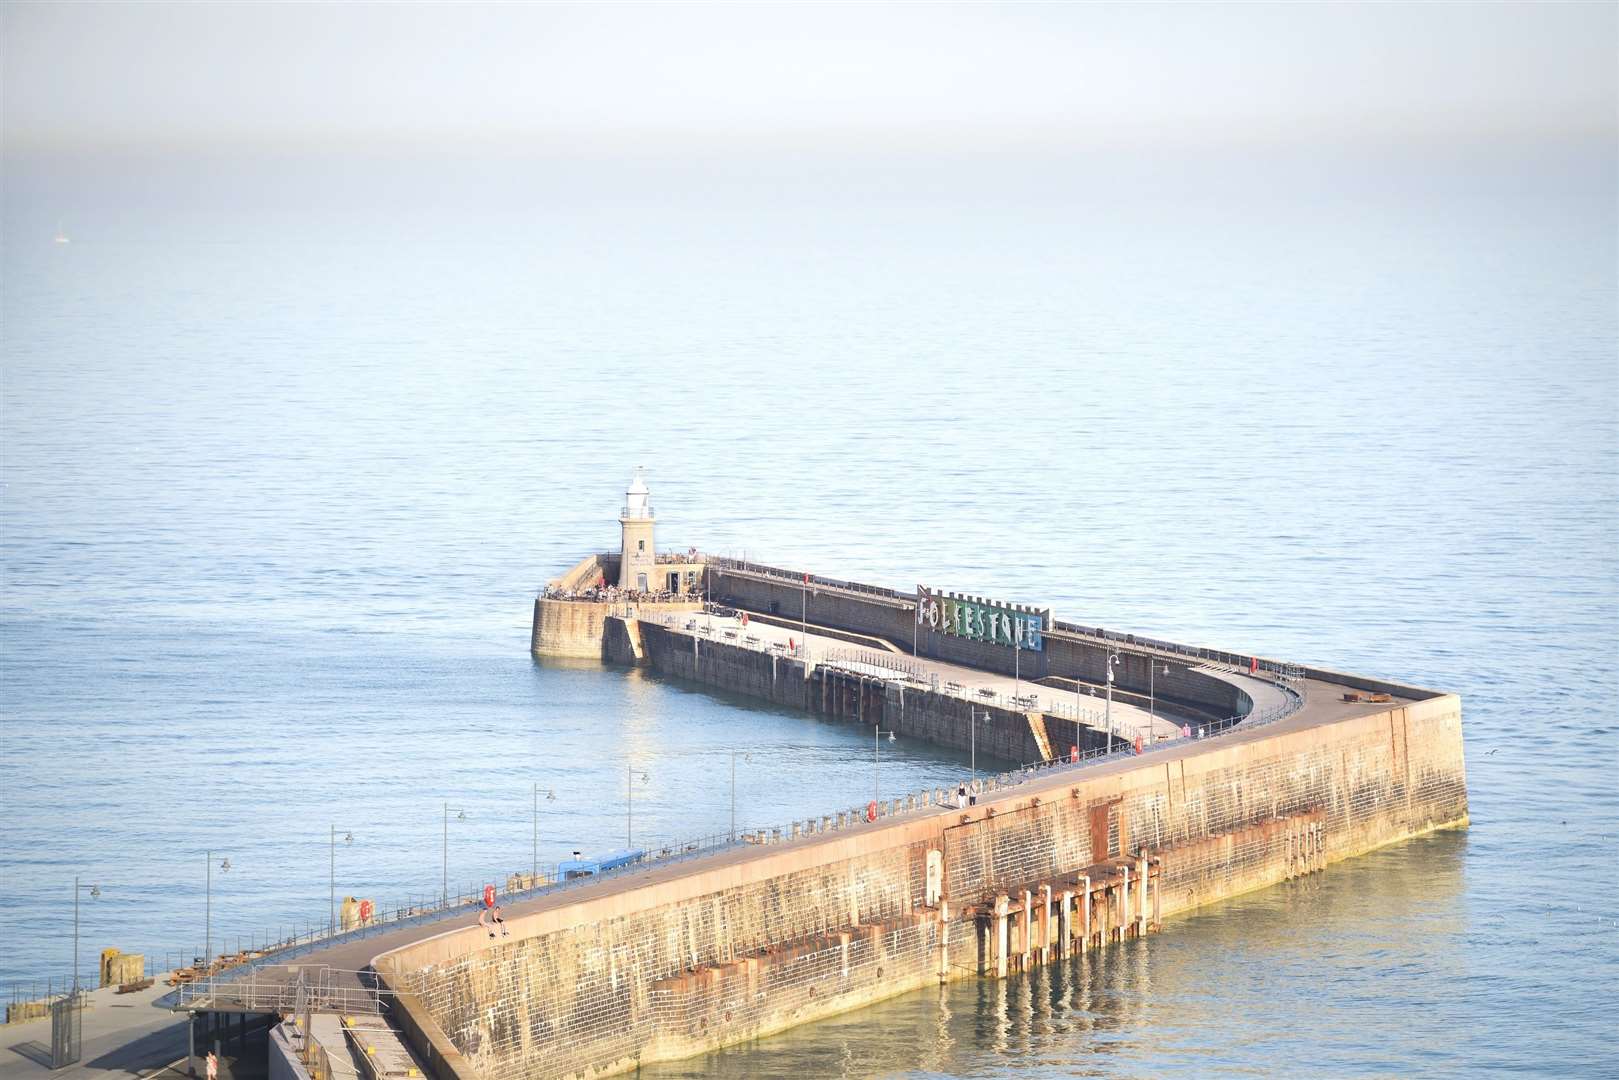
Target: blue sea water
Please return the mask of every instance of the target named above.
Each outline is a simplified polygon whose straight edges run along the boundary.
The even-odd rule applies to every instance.
[[[85,958],[108,946],[189,957],[204,940],[204,853],[232,859],[213,879],[211,933],[234,945],[327,918],[330,828],[355,838],[336,852],[336,888],[392,903],[525,870],[533,857],[532,787],[541,785],[540,857],[729,829],[734,750],[739,821],[766,825],[865,801],[874,778],[869,733],[616,668],[533,661],[525,651],[533,592],[583,552],[612,548],[624,481],[646,466],[661,541],[905,588],[919,582],[1052,605],[1060,617],[1390,677],[1462,694],[1473,823],[1171,921],[1162,936],[997,984],[959,983],[653,1072],[657,1075],[799,1076],[1611,1074],[1619,957],[1618,678],[1619,376],[1612,161],[1534,169],[1344,172],[1296,165],[1270,183],[1075,169],[1013,184],[991,169],[875,174],[825,165],[744,178],[651,162],[636,183],[590,169],[366,173],[225,163],[173,175],[148,162],[99,171],[56,160],[12,162],[4,213],[0,651],[0,984],[69,972],[74,875],[102,888],[80,911]],[[877,783],[895,794],[961,775],[962,757],[904,740],[883,748]]]

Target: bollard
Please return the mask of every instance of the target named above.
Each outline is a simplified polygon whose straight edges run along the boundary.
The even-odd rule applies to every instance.
[[[830,830],[832,823],[832,819],[830,815],[822,816],[821,827],[821,832],[825,833]]]
[[[796,821],[790,825],[790,839],[797,839],[800,833],[800,824]]]

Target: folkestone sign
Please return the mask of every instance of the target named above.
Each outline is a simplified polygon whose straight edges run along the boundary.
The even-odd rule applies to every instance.
[[[919,584],[917,588],[917,622],[919,627],[971,640],[990,642],[1029,651],[1042,651],[1044,634],[1052,617],[1049,609],[1037,609],[1030,606],[992,601],[932,590]]]

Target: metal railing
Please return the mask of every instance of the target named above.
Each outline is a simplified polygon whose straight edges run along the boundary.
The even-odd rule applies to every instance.
[[[477,910],[485,885],[474,882],[451,897],[431,893],[374,906],[372,917],[358,925],[311,923],[279,927],[276,932],[235,937],[235,952],[225,952],[204,970],[200,950],[143,953],[145,976],[155,978],[168,972],[190,975],[187,985],[257,980],[254,973],[335,943],[443,920]],[[868,806],[788,825],[713,834],[673,843],[659,838],[648,844],[645,855],[629,864],[591,875],[561,880],[559,863],[547,864],[539,875],[511,875],[521,886],[500,891],[505,902],[531,899],[609,878],[618,879],[731,848],[777,842],[830,829],[848,827],[869,817]],[[1195,725],[1188,736],[1144,742],[1140,753],[1147,754],[1195,740],[1218,736],[1239,726],[1258,727],[1293,715],[1307,702],[1305,671],[1295,665],[1275,665],[1260,676],[1285,691],[1286,701],[1261,711]],[[893,671],[897,677],[978,705],[995,704],[1011,709],[1027,707],[1028,697],[1014,698],[994,692],[987,695],[938,680],[900,655],[852,650],[832,650],[823,663],[856,663]],[[1115,721],[1112,735],[1121,741],[1118,750],[1100,749],[1027,763],[1015,771],[992,775],[978,787],[993,790],[1062,768],[1082,767],[1136,754],[1129,727]],[[72,985],[71,978],[11,982],[8,997],[13,1007],[31,1002],[48,1003],[66,996]],[[879,803],[875,818],[949,802],[947,789],[928,789]],[[1104,721],[1101,713],[1063,707],[1059,702],[1039,702],[1042,712],[1078,720],[1100,730]],[[767,651],[770,645],[747,645],[739,635],[737,645]]]
[[[383,996],[388,993],[377,984],[374,974],[360,971],[345,971],[322,965],[273,965],[254,968],[243,978],[228,979],[208,978],[181,985],[173,999],[174,1009],[228,1006],[254,1012],[274,1012],[297,1015],[312,1012],[335,1012],[347,1014],[375,1014],[381,1012]]]
[[[704,556],[704,562],[718,568],[780,579],[801,587],[805,584],[805,574],[801,571],[790,571],[782,568],[721,556]],[[887,588],[809,574],[807,585],[812,588],[826,588],[881,597],[901,601],[914,601],[914,597]]]
[[[1111,646],[1125,646],[1140,652],[1156,652],[1209,663],[1225,664],[1247,671],[1257,659],[1257,671],[1275,674],[1295,671],[1302,677],[1305,669],[1289,662],[1264,659],[1251,654],[1191,645],[1098,627],[1088,627],[1068,621],[1053,620],[1052,631],[1106,643]],[[804,573],[738,559],[714,556],[702,556],[705,562],[720,568],[779,579],[800,586],[804,580]],[[809,574],[808,581],[811,586],[876,596],[911,604],[915,603],[915,595],[887,588]]]

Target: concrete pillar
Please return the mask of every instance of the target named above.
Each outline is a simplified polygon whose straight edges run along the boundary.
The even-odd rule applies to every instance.
[[[1092,901],[1091,880],[1088,874],[1083,879],[1083,936],[1081,948],[1081,952],[1088,950],[1090,944],[1092,932]]]
[[[796,821],[790,824],[790,839],[797,839],[800,834],[800,824]]]
[[[1021,943],[1022,964],[1025,971],[1029,970],[1032,950],[1033,922],[1035,912],[1031,892],[1024,889],[1022,898],[1023,904],[1023,933]]]
[[[1126,929],[1130,920],[1130,868],[1127,862],[1122,868],[1123,872],[1122,893],[1121,898],[1119,926],[1120,939],[1123,940],[1127,933]]]
[[[1158,875],[1159,879],[1157,887],[1153,889],[1152,922],[1161,927],[1161,902],[1163,886],[1163,877],[1164,871],[1163,864],[1159,860],[1158,869]]]
[[[1059,949],[1061,955],[1066,956],[1070,954],[1072,947],[1072,926],[1071,911],[1073,896],[1072,891],[1064,890],[1060,896],[1059,919]]]
[[[1137,931],[1138,936],[1144,937],[1147,931],[1147,922],[1149,893],[1150,887],[1147,858],[1143,854],[1138,861],[1138,872],[1140,899],[1138,908]]]
[[[1008,973],[1008,961],[1010,941],[1008,923],[1010,900],[1006,894],[1001,894],[996,899],[995,912],[996,972],[998,978],[1005,978]]]
[[[1048,962],[1052,957],[1051,944],[1051,910],[1052,890],[1048,883],[1042,887],[1041,912],[1041,957],[1042,963]]]
[[[949,933],[950,925],[949,904],[947,900],[940,900],[938,924],[939,943],[937,973],[938,980],[941,984],[948,981],[949,971]]]

